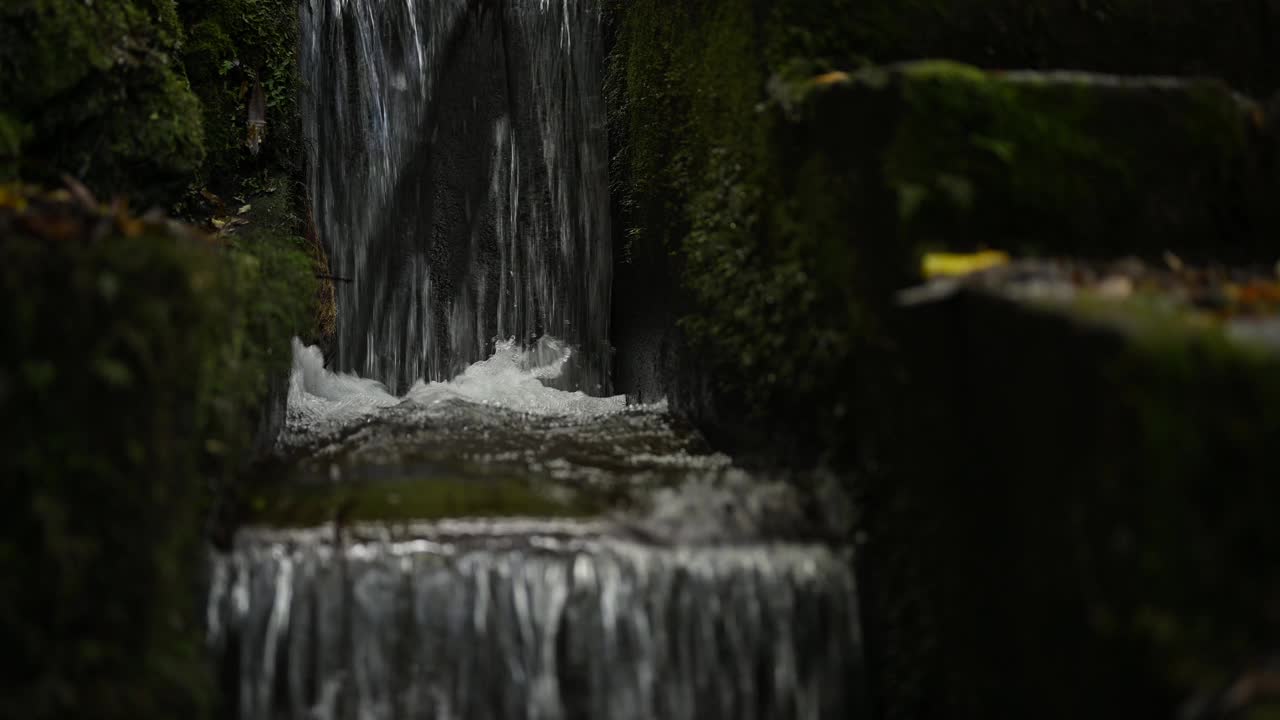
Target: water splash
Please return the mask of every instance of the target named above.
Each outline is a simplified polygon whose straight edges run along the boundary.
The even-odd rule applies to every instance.
[[[429,415],[433,410],[454,417],[459,404],[488,407],[528,415],[585,420],[626,410],[626,396],[592,397],[580,391],[561,390],[547,385],[561,377],[574,355],[573,348],[558,339],[545,337],[528,348],[520,348],[514,340],[500,341],[489,358],[474,363],[451,381],[419,381],[402,397],[393,396],[381,382],[327,369],[321,349],[303,346],[296,337],[293,342],[294,363],[291,376],[285,431],[280,442],[286,447],[312,445],[318,441],[334,439],[392,407],[409,406]]]

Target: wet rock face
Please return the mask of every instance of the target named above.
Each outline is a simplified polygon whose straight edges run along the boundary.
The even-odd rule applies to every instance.
[[[337,366],[385,382],[399,393],[419,379],[445,380],[492,351],[494,338],[527,340],[548,333],[572,343],[580,352],[562,384],[597,394],[608,392],[609,218],[600,75],[603,59],[599,9],[586,0],[566,3],[513,2],[502,5],[459,1],[405,5],[370,2],[311,3],[304,12],[303,71],[311,91],[304,103],[304,127],[310,140],[314,214],[340,283]]]

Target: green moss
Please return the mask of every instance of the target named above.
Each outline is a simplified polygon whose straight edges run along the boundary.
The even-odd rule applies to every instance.
[[[779,118],[763,110],[770,73],[765,57],[786,55],[797,48],[812,49],[823,42],[791,27],[760,23],[761,16],[806,14],[800,3],[783,3],[767,11],[748,1],[703,4],[632,2],[623,11],[610,71],[613,136],[623,140],[616,175],[623,178],[625,222],[633,228],[628,241],[658,245],[677,255],[682,281],[695,306],[682,323],[695,344],[707,353],[727,415],[758,411],[783,397],[783,387],[811,387],[816,378],[809,361],[821,363],[840,353],[846,337],[832,328],[809,281],[817,258],[805,255],[814,245],[773,231],[779,219],[773,211],[791,198],[779,173],[787,152],[773,142]]]
[[[402,479],[391,482],[335,486],[299,484],[258,486],[246,490],[244,519],[247,524],[304,527],[339,520],[343,522],[406,522],[458,517],[577,517],[596,515],[604,509],[603,505],[575,496],[555,496],[544,488],[533,487],[527,480],[494,478],[483,480],[473,477],[461,479],[431,477],[420,479]]]
[[[0,208],[0,288],[5,316],[0,357],[0,411],[22,422],[6,424],[0,461],[7,494],[0,537],[0,572],[4,586],[0,621],[18,669],[5,677],[0,715],[49,719],[91,713],[103,718],[201,717],[208,690],[193,592],[205,484],[198,470],[203,446],[213,437],[206,371],[224,341],[230,297],[228,258],[206,241],[158,223],[102,213],[63,201],[6,190]]]
[[[0,9],[0,105],[32,131],[24,146],[21,175],[31,180],[54,181],[62,172],[78,177],[98,191],[129,194],[140,204],[172,204],[204,158],[204,138],[198,104],[172,55],[183,39],[172,0],[77,2],[73,0],[22,0]]]
[[[880,179],[895,196],[899,222],[892,230],[899,240],[914,246],[968,248],[991,245],[1019,251],[1103,255],[1125,252],[1156,254],[1164,249],[1229,257],[1265,255],[1265,204],[1240,188],[1269,188],[1275,181],[1257,169],[1249,129],[1256,107],[1213,82],[1121,81],[1069,75],[987,75],[967,66],[934,62],[856,73],[849,82],[824,87],[811,104],[810,125],[821,121],[816,114],[859,115],[849,124],[884,140],[866,144],[862,152],[881,155]],[[869,128],[865,118],[888,127]]]

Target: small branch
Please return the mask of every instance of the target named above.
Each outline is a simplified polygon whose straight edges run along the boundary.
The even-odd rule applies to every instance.
[[[316,273],[315,278],[329,281],[351,283],[354,279],[335,276],[331,275],[317,274]]]

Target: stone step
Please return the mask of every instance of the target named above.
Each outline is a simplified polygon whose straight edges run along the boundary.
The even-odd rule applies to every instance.
[[[844,12],[818,11],[823,2],[793,2],[793,16],[809,11],[810,22],[829,31],[815,34],[820,38],[841,38],[878,63],[928,57],[948,57],[989,68],[1071,68],[1114,73],[1161,73],[1216,76],[1255,92],[1269,92],[1277,88],[1280,47],[1272,40],[1280,29],[1280,5],[1270,0],[1192,0],[1159,6],[1138,2],[1079,2],[1072,0],[985,0],[981,2],[901,2],[897,0],[864,0]]]
[[[895,386],[860,445],[881,464],[868,478],[868,512],[872,541],[863,559],[882,638],[886,675],[898,677],[897,707],[926,696],[953,710],[949,717],[991,716],[1084,717],[1169,716],[1198,694],[1222,690],[1230,677],[1276,650],[1280,543],[1274,530],[1280,498],[1275,451],[1280,445],[1280,285],[1272,268],[1190,268],[1171,257],[1173,267],[1126,262],[1022,261],[912,293],[897,325],[904,382]]]

